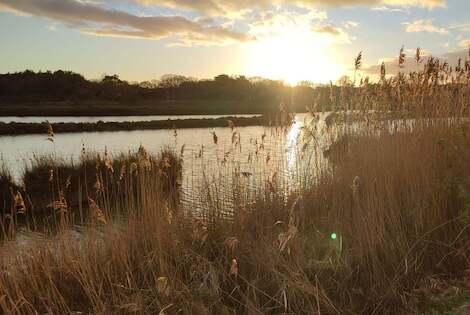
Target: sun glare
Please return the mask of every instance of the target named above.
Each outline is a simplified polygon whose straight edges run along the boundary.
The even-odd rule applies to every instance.
[[[287,29],[278,34],[260,39],[257,41],[248,45],[248,59],[246,63],[246,73],[251,76],[259,76],[272,79],[282,80],[289,84],[296,84],[303,80],[307,80],[317,83],[325,83],[331,80],[335,82],[342,73],[342,67],[332,61],[329,55],[330,44],[327,39],[320,35],[316,35],[309,31],[294,29]]]

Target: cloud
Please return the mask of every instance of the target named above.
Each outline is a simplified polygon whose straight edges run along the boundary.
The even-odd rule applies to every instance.
[[[278,34],[283,34],[287,31],[295,32],[304,31],[310,32],[313,26],[317,26],[318,23],[327,19],[327,14],[325,11],[311,10],[304,12],[298,12],[291,10],[280,8],[276,8],[278,9],[255,12],[245,15],[245,23],[250,27],[250,33],[257,37],[261,37],[270,36]]]
[[[343,23],[344,27],[347,29],[355,28],[359,26],[359,23],[354,21],[345,21],[347,22]]]
[[[463,39],[465,40],[461,40],[459,43],[459,47],[461,47],[470,48],[470,39]]]
[[[429,9],[432,9],[440,7],[445,7],[447,2],[446,0],[384,0],[380,1],[373,1],[375,2],[379,2],[384,5],[396,6],[401,7],[421,7]]]
[[[319,35],[326,36],[330,38],[330,41],[338,43],[346,44],[350,44],[355,38],[356,37],[351,37],[344,29],[331,24],[326,24],[328,25],[324,25],[314,26],[311,30],[312,32],[317,34]],[[353,27],[355,26],[351,26],[349,27]]]
[[[225,44],[235,42],[249,41],[253,39],[250,35],[238,32],[219,26],[209,26],[193,21],[181,16],[140,16],[94,4],[89,1],[78,0],[0,0],[0,9],[13,11],[23,15],[26,14],[46,18],[78,29],[83,33],[100,36],[107,36],[148,39],[176,38],[185,45],[195,44],[202,45]]]
[[[470,23],[461,23],[455,24],[455,23],[448,27],[451,29],[453,29],[464,32],[470,32]]]
[[[389,12],[407,13],[409,13],[407,9],[397,7],[385,6],[380,6],[378,7],[374,7],[370,8],[374,11]]]
[[[324,23],[327,18],[327,13],[316,9],[300,12],[296,10],[281,8],[277,8],[273,10],[260,11],[254,12],[245,16],[245,21],[249,29],[249,34],[260,40],[268,38],[301,37],[305,40],[310,40],[319,41],[325,43],[350,43],[351,39],[345,30],[356,26],[357,24],[353,22],[349,22],[343,23],[344,27],[339,27],[329,23]]]
[[[439,34],[444,35],[449,33],[447,29],[433,25],[433,21],[432,19],[429,19],[425,20],[416,20],[412,22],[406,22],[401,24],[405,26],[405,31],[409,33],[415,33],[422,32],[435,33]]]
[[[242,14],[245,12],[257,9],[263,9],[275,6],[295,6],[311,8],[321,6],[363,6],[378,7],[382,6],[401,7],[422,7],[430,9],[446,6],[446,0],[236,0],[238,1],[230,0],[132,0],[145,5],[152,5],[172,8],[177,9],[183,9],[190,10],[210,15]]]
[[[49,24],[51,25],[46,26],[46,29],[51,32],[55,32],[59,29],[57,29],[57,25],[53,24]]]
[[[335,36],[339,36],[342,34],[342,30],[340,28],[334,27],[336,26],[329,24],[331,25],[327,25],[315,27],[312,28],[312,31],[316,33],[322,33],[331,35]]]

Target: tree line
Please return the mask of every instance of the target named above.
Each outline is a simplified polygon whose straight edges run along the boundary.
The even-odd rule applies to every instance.
[[[240,102],[241,106],[245,104],[255,104],[261,108],[267,110],[276,108],[281,104],[289,106],[296,111],[302,111],[322,94],[328,95],[329,86],[315,86],[308,82],[303,82],[295,87],[287,85],[281,81],[271,80],[260,78],[248,78],[244,76],[230,76],[223,74],[210,79],[199,80],[179,75],[164,75],[158,80],[133,83],[120,79],[118,75],[105,75],[99,80],[88,80],[81,75],[70,71],[40,72],[27,70],[22,72],[0,74],[0,104],[16,104],[50,102],[61,102],[80,103],[98,101],[107,101],[125,104],[132,104],[145,101],[219,100]]]

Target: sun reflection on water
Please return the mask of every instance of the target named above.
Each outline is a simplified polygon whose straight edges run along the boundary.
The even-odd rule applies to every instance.
[[[292,170],[296,162],[297,158],[297,146],[299,137],[302,127],[303,123],[300,121],[298,117],[296,117],[295,120],[286,136],[287,144],[287,162],[289,170]]]

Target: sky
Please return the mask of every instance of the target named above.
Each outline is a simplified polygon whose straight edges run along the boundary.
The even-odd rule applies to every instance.
[[[0,73],[22,71],[26,69],[41,71],[62,69],[80,73],[89,79],[98,79],[107,74],[118,74],[122,79],[135,82],[157,79],[165,74],[177,74],[199,78],[211,78],[219,74],[254,76],[283,80],[292,85],[304,80],[320,83],[335,81],[342,75],[351,73],[354,59],[359,52],[363,52],[362,76],[378,74],[380,62],[385,62],[393,72],[400,49],[403,45],[407,54],[409,67],[413,67],[413,54],[418,46],[424,56],[434,56],[447,59],[451,65],[461,58],[469,58],[470,34],[470,1],[466,0],[228,0],[0,0]]]

